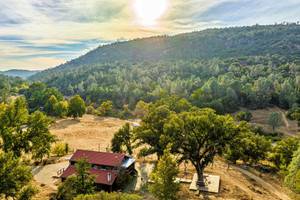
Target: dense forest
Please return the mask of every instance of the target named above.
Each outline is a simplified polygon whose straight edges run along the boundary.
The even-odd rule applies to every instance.
[[[187,60],[133,63],[127,62],[118,62],[110,64],[94,64],[86,65],[70,69],[68,72],[53,72],[49,71],[46,76],[39,78],[48,87],[55,87],[65,95],[71,95],[78,94],[86,100],[100,104],[104,101],[111,100],[116,107],[120,108],[126,103],[132,109],[139,100],[147,102],[154,102],[159,99],[164,98],[170,95],[180,95],[192,102],[197,106],[214,108],[218,113],[231,112],[237,110],[239,106],[243,106],[253,108],[262,108],[271,105],[277,105],[285,109],[296,108],[299,103],[300,69],[298,61],[300,57],[295,56],[292,58],[276,55],[268,56],[258,56],[223,59],[215,59],[198,61],[194,59]]]

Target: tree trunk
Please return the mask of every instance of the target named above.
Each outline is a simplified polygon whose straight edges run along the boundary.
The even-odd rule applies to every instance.
[[[200,164],[200,161],[197,161],[197,165],[196,167],[198,178],[197,182],[197,186],[202,187],[206,186],[205,185],[203,173],[204,172],[203,168]]]

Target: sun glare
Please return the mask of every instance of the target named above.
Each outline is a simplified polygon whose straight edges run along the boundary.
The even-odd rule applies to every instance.
[[[137,15],[138,19],[137,20],[143,25],[152,25],[156,24],[157,20],[163,15],[167,8],[167,0],[135,0],[135,4],[134,5]]]

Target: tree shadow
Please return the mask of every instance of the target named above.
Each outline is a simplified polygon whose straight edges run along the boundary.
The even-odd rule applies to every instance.
[[[64,119],[60,120],[60,121],[53,124],[51,126],[50,130],[57,130],[64,129],[72,125],[74,125],[80,123],[80,120],[78,119]]]
[[[138,180],[137,182],[138,176],[136,175],[134,176],[133,177],[133,178],[129,185],[127,185],[125,189],[124,188],[123,192],[128,193],[132,191],[136,188],[137,184]]]
[[[33,166],[32,169],[32,173],[33,175],[37,175],[41,170],[44,170],[42,169],[46,166],[42,165],[44,166]]]
[[[100,121],[101,119],[101,121],[105,119],[105,117],[101,116],[94,116],[94,120],[96,121]]]

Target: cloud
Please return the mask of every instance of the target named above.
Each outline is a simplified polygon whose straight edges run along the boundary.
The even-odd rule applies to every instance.
[[[294,22],[300,19],[300,4],[299,0],[288,0],[284,1],[274,0],[181,0],[167,0],[169,3],[168,11],[159,19],[159,23],[155,26],[141,26],[135,23],[135,14],[133,6],[134,0],[8,0],[0,0],[0,67],[36,67],[43,68],[52,67],[65,61],[78,56],[96,47],[100,44],[108,44],[121,38],[125,40],[161,34],[168,34],[170,35],[213,27],[220,27],[242,25],[265,24],[269,24],[277,22],[290,21]]]
[[[38,70],[43,70],[52,67],[54,67],[63,63],[67,61],[66,60],[60,59],[58,59],[54,57],[37,57],[33,58],[28,58],[20,60],[14,59],[1,59],[0,57],[0,63],[6,63],[4,64],[6,65],[2,64],[0,67],[0,69],[1,71],[11,69],[19,69]]]

